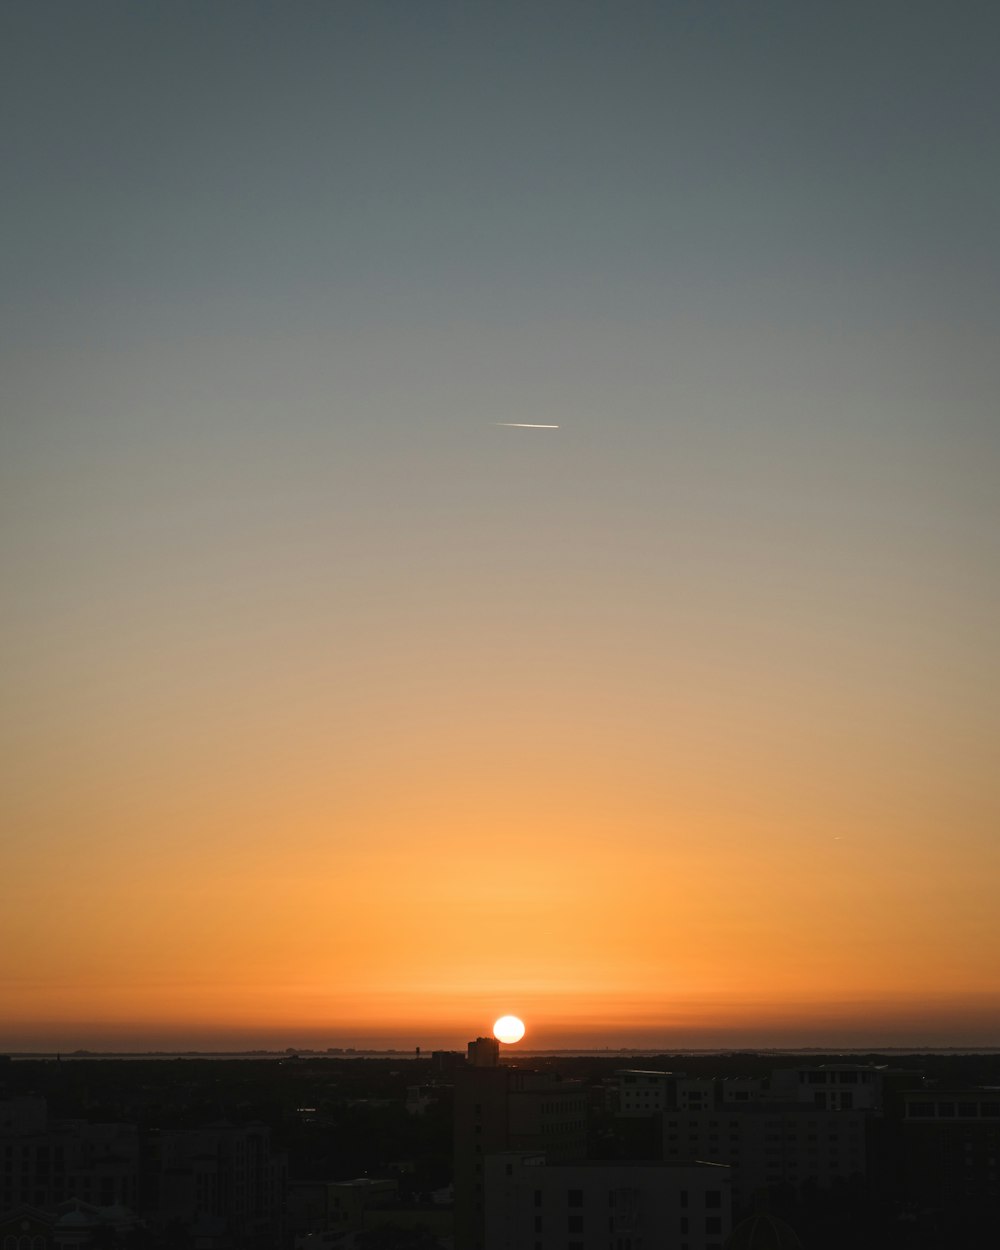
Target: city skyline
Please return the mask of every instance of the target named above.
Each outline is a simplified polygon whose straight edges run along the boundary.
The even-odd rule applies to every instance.
[[[1000,620],[1000,318],[999,13],[989,4],[553,5],[68,3],[33,0],[0,13],[7,229],[0,243],[0,566],[4,586],[1,778],[4,813],[0,1049],[276,1045],[460,1045],[504,1011],[524,1018],[530,1046],[1000,1045],[997,627]]]

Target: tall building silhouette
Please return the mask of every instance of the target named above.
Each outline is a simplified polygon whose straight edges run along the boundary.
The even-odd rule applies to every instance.
[[[454,1151],[455,1211],[455,1250],[484,1250],[486,1227],[485,1157],[512,1149],[542,1152],[552,1163],[584,1159],[586,1152],[586,1093],[579,1083],[499,1064],[499,1046],[493,1039],[479,1038],[469,1043],[467,1063],[455,1072]]]

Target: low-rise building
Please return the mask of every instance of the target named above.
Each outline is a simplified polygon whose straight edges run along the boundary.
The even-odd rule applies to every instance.
[[[587,1140],[587,1092],[580,1083],[498,1064],[494,1050],[478,1045],[484,1038],[469,1046],[475,1059],[455,1073],[454,1134],[455,1244],[463,1250],[483,1250],[485,1242],[485,1160],[488,1155],[508,1150],[543,1151],[554,1163],[585,1158]]]
[[[730,1168],[702,1162],[589,1161],[570,1163],[549,1163],[543,1154],[512,1151],[489,1156],[486,1161],[486,1223],[485,1250],[621,1250],[640,1250],[721,1250],[731,1227]]]
[[[830,1063],[775,1069],[772,1073],[770,1083],[770,1098],[774,1101],[803,1103],[824,1110],[879,1110],[882,1106],[884,1080],[890,1070],[884,1065],[845,1063]]]
[[[387,1206],[398,1199],[398,1183],[391,1179],[361,1177],[342,1181],[292,1182],[288,1188],[288,1212],[291,1229],[295,1234],[318,1233],[330,1233],[343,1234],[364,1228],[365,1213],[371,1209]]]
[[[118,1205],[133,1209],[137,1206],[140,1149],[137,1126],[117,1123],[90,1123],[81,1120],[51,1118],[45,1098],[22,1096],[0,1102],[0,1211],[22,1203],[44,1211],[53,1211],[61,1204],[75,1200],[104,1207]]]
[[[834,1112],[790,1104],[781,1107],[761,1102],[740,1107],[719,1107],[701,1111],[670,1111],[663,1116],[663,1156],[666,1161],[697,1159],[728,1164],[733,1168],[732,1188],[735,1211],[748,1211],[754,1192],[769,1186],[785,1183],[799,1185],[808,1181],[827,1188],[837,1180],[865,1174],[867,1166],[866,1126],[869,1114],[859,1111]]]
[[[618,1115],[629,1117],[653,1115],[666,1110],[671,1106],[673,1073],[665,1071],[630,1069],[621,1069],[614,1074],[612,1108]]]
[[[954,1208],[974,1203],[995,1208],[1000,1204],[1000,1088],[929,1088],[904,1093],[900,1143],[904,1197],[911,1206]]]
[[[288,1165],[284,1154],[272,1154],[269,1127],[261,1124],[236,1125],[221,1123],[194,1129],[164,1130],[147,1138],[147,1187],[146,1206],[157,1228],[179,1225],[188,1229],[199,1228],[206,1244],[228,1245],[228,1238],[243,1246],[277,1244],[281,1239]]]

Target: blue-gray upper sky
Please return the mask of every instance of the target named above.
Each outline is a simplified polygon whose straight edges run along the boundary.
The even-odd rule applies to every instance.
[[[1000,10],[994,2],[510,3],[5,2],[0,10],[0,132],[3,178],[0,289],[0,458],[7,706],[19,709],[6,753],[28,872],[38,849],[88,834],[110,860],[136,812],[109,816],[97,799],[123,770],[147,778],[145,817],[207,764],[250,774],[271,749],[301,759],[325,732],[335,759],[400,761],[416,743],[426,776],[444,768],[459,724],[483,778],[501,725],[513,752],[553,751],[570,774],[634,738],[636,792],[660,774],[649,743],[673,742],[677,774],[722,778],[758,749],[776,792],[797,774],[796,821],[815,809],[907,842],[952,819],[982,852],[998,805],[989,745],[996,738],[1000,345]],[[499,421],[559,424],[557,432],[499,428]],[[46,806],[54,778],[66,789],[66,812]]]

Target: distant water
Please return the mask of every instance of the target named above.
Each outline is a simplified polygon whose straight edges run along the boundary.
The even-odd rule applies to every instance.
[[[649,1048],[553,1049],[549,1050],[511,1049],[504,1052],[512,1057],[537,1058],[633,1058],[663,1056],[779,1056],[794,1057],[880,1055],[985,1055],[1000,1054],[999,1045],[991,1047],[814,1047],[798,1049],[745,1047],[693,1049]],[[113,1052],[82,1051],[64,1052],[6,1052],[11,1060],[176,1060],[180,1059],[225,1060],[369,1059],[389,1059],[402,1061],[431,1058],[431,1050],[372,1050],[350,1049],[325,1051],[288,1049],[283,1051],[185,1051]]]

